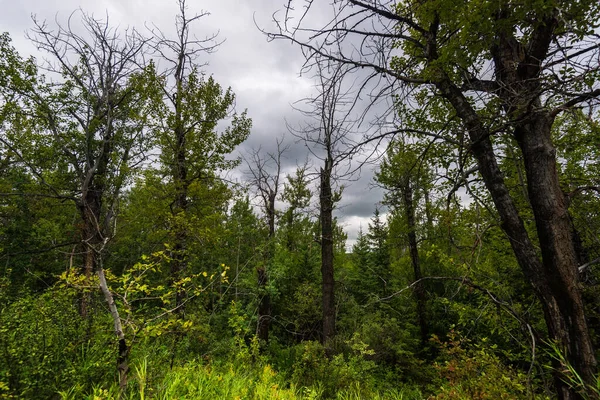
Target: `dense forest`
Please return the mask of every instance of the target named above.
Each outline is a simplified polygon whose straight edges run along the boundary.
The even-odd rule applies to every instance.
[[[303,0],[283,1],[270,26],[260,26],[265,41],[285,41],[306,58],[300,73],[314,80],[314,94],[293,105],[302,120],[284,136],[271,138],[273,146],[240,154],[239,147],[253,134],[249,112],[236,108],[236,94],[202,69],[222,41],[200,29],[206,12],[194,13],[180,0],[172,34],[149,23],[145,29],[125,29],[78,9],[65,21],[48,22],[34,18],[26,36],[41,53],[37,58],[20,55],[7,32],[0,36],[0,398],[66,399],[599,399],[600,387],[597,362],[600,339],[600,3],[596,0],[406,0],[335,0],[325,5]],[[350,246],[340,218],[345,191],[365,168],[376,168],[372,186],[383,189],[384,198],[373,198],[373,216]],[[312,155],[288,174],[281,160],[294,158],[291,143],[302,143]]]

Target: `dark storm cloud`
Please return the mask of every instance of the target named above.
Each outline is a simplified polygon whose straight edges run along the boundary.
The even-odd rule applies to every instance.
[[[378,202],[383,198],[383,190],[380,188],[372,185],[371,174],[365,174],[361,179],[350,184],[345,189],[343,193],[343,200],[340,206],[340,214],[344,216],[354,216],[362,218],[370,218],[374,212]]]

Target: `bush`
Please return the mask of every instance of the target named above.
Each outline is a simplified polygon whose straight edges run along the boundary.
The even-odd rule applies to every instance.
[[[441,380],[441,386],[435,390],[438,394],[430,398],[440,400],[463,399],[477,400],[490,399],[531,399],[532,395],[528,390],[526,375],[503,364],[496,355],[492,353],[493,347],[486,347],[485,342],[474,346],[466,339],[455,332],[450,331],[447,342],[441,342],[436,336],[432,340],[440,346],[440,360],[435,364]]]
[[[114,355],[116,350],[110,329],[112,324],[106,317],[98,317],[83,321],[78,312],[78,298],[74,292],[64,288],[53,288],[38,297],[24,297],[2,308],[0,312],[0,388],[5,396],[14,396],[18,398],[50,398],[62,389],[75,386],[83,388],[89,388],[96,383],[114,380]],[[97,332],[95,339],[90,337],[89,332]]]

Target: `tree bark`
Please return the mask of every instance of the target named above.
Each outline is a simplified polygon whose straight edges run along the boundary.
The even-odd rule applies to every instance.
[[[85,174],[80,178],[81,196],[77,204],[82,218],[83,227],[82,232],[82,240],[84,259],[84,276],[89,280],[97,267],[96,253],[105,237],[110,214],[105,215],[106,219],[102,221],[102,208],[106,190],[105,182],[107,178],[109,161],[114,149],[114,135],[112,114],[113,104],[109,97],[105,103],[106,109],[105,131],[102,138],[103,144],[99,155],[95,156],[92,149],[88,148],[86,152],[86,167]],[[90,293],[85,293],[81,302],[80,313],[85,319],[88,315],[88,309],[91,298]],[[86,134],[88,143],[94,139],[95,132],[87,125]],[[100,112],[101,104],[97,104],[94,113],[97,117]],[[110,88],[106,92],[113,94]]]
[[[551,139],[552,118],[546,113],[534,113],[515,129],[515,136],[523,154],[527,179],[529,197],[534,215],[541,252],[544,272],[547,282],[546,294],[554,299],[547,311],[547,320],[550,337],[557,341],[566,357],[587,384],[595,386],[596,360],[586,321],[578,274],[578,259],[573,240],[573,226],[568,212],[567,203],[559,184],[556,162],[556,151]]]
[[[330,158],[325,158],[325,167],[320,170],[320,213],[321,235],[321,263],[322,285],[323,338],[323,344],[327,347],[328,342],[335,336],[335,309],[334,286],[334,269],[333,260],[334,256],[333,235],[333,200],[331,184],[332,162]]]
[[[259,292],[258,290],[259,296],[258,318],[257,327],[257,335],[260,340],[268,343],[271,313],[271,306],[270,297],[266,288],[268,284],[268,275],[265,267],[259,267],[257,269]]]
[[[269,237],[270,239],[274,238],[275,232],[275,202],[277,193],[273,191],[270,191],[268,197],[268,206],[267,211],[269,230]]]
[[[83,272],[86,279],[89,282],[93,273],[97,268],[96,250],[102,242],[103,229],[100,223],[102,204],[102,197],[104,194],[104,187],[93,186],[84,188],[81,199],[78,203],[79,212],[82,219],[81,242],[83,257]],[[89,307],[91,300],[91,292],[84,293],[80,301],[80,314],[83,318],[87,318],[89,314]]]

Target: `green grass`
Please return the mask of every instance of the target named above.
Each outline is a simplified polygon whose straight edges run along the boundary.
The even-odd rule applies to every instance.
[[[106,387],[94,387],[91,393],[83,393],[77,386],[59,394],[63,400],[83,399],[88,400],[106,400],[113,399],[142,400],[152,399],[161,400],[179,399],[184,400],[220,399],[259,400],[277,399],[282,400],[311,400],[326,399],[322,385],[317,383],[309,387],[297,385],[287,382],[268,365],[243,367],[232,364],[219,365],[192,363],[172,369],[156,382],[149,382],[147,372],[148,366],[145,360],[134,367],[131,375],[127,393],[120,397],[118,388],[116,384]],[[420,394],[400,391],[373,392],[357,383],[348,388],[338,391],[332,399],[347,400],[361,400],[365,399],[380,400],[419,400],[423,398]]]

